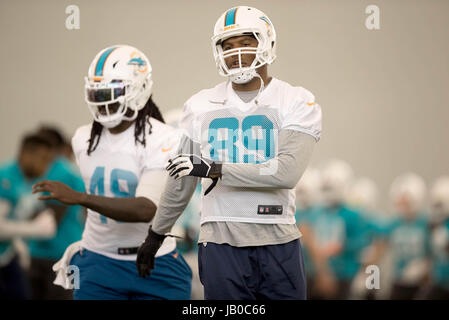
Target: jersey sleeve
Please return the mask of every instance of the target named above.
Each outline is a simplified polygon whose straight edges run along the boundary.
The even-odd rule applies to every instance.
[[[196,121],[194,112],[192,104],[192,98],[191,98],[184,104],[183,111],[181,118],[179,122],[179,127],[182,132],[183,136],[184,135],[192,141],[198,143],[200,140],[199,134],[196,129],[195,131],[196,125]]]
[[[147,143],[147,148],[146,146],[143,167],[143,171],[154,170],[165,170],[166,165],[169,159],[174,158],[177,154],[182,135],[182,130],[176,129],[166,126],[163,130],[151,133],[158,136],[153,138],[151,143]]]
[[[322,124],[322,114],[320,105],[316,103],[314,95],[307,90],[301,87],[291,89],[287,96],[288,100],[281,113],[282,122],[281,129],[299,131],[313,136],[317,141],[321,138]]]
[[[71,141],[73,151],[76,163],[79,167],[79,157],[82,152],[87,150],[87,142],[89,138],[90,130],[90,126],[84,126],[77,129]]]
[[[152,170],[150,171],[145,171],[139,180],[139,183],[136,190],[136,197],[144,197],[150,200],[158,207],[160,200],[166,180],[168,175],[167,171],[163,170]]]

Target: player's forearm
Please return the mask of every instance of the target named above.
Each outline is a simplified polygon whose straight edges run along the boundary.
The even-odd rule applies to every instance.
[[[314,246],[313,251],[310,251],[310,257],[312,261],[314,267],[317,274],[327,274],[331,273],[331,268],[329,264],[328,265],[328,260],[326,256],[320,252],[320,250],[318,246]]]
[[[152,230],[159,234],[165,234],[169,232],[188,204],[194,192],[199,179],[198,178],[189,176],[182,179],[177,180],[170,178],[168,179],[161,197],[152,225]]]
[[[155,204],[150,200],[144,197],[128,198],[114,198],[84,194],[86,193],[80,194],[79,204],[114,220],[124,222],[149,222],[153,217],[157,208]]]
[[[55,236],[56,230],[56,223],[54,217],[54,213],[51,209],[47,208],[39,213],[37,217],[32,220],[24,221],[19,221],[1,218],[0,221],[0,240],[11,240],[17,237],[21,237],[30,239],[34,238],[43,239],[49,239]]]
[[[378,264],[383,257],[388,248],[388,243],[386,240],[381,239],[377,240],[376,240],[371,244],[370,251],[368,251],[368,254],[364,262],[365,267],[366,266],[374,264]]]
[[[159,234],[165,234],[169,232],[188,204],[194,192],[199,179],[200,178],[190,176],[177,180],[172,178],[168,178],[161,196],[155,216],[151,227],[153,231]],[[186,135],[184,135],[181,140],[177,154],[200,154],[200,145],[194,142]]]
[[[17,237],[32,238],[37,238],[44,237],[45,239],[46,234],[44,233],[30,222],[26,221],[16,222],[18,221],[13,221],[5,219],[5,220],[0,221],[0,241],[11,240]]]
[[[284,130],[279,132],[279,151],[277,157],[260,164],[242,164],[224,163],[222,167],[222,185],[233,187],[270,188],[289,189],[294,188],[298,182],[306,168],[311,158],[316,141],[312,136],[299,132],[291,130]]]

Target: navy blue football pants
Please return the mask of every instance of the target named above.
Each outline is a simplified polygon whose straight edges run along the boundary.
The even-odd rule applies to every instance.
[[[31,299],[31,289],[29,284],[29,280],[26,275],[19,263],[19,257],[15,256],[9,264],[0,268],[0,300],[20,300]]]
[[[274,245],[243,247],[234,247],[227,244],[205,243],[199,243],[198,259],[200,279],[204,287],[205,300],[256,300],[306,299],[306,277],[300,242],[298,239],[284,244]]]

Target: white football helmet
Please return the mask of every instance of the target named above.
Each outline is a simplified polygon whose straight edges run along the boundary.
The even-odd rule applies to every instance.
[[[301,178],[296,186],[296,205],[301,209],[306,209],[315,205],[319,202],[320,193],[321,189],[321,175],[319,170],[312,167],[308,167],[303,174]]]
[[[270,64],[276,59],[276,32],[269,18],[261,11],[255,8],[244,6],[239,6],[228,10],[220,16],[215,25],[214,32],[212,39],[212,44],[215,62],[220,75],[227,77],[233,82],[238,83],[246,83],[253,79],[257,75],[256,69],[266,64]],[[251,47],[246,47],[236,48],[224,51],[221,45],[223,41],[229,38],[242,35],[252,35],[257,39],[258,43],[257,48]],[[239,67],[228,69],[224,59],[238,54],[239,60]],[[241,58],[241,54],[255,54],[255,59],[250,66],[242,67]]]
[[[85,79],[85,100],[95,120],[108,128],[113,128],[125,120],[131,121],[137,118],[138,111],[144,107],[151,95],[152,91],[152,69],[149,60],[142,52],[135,48],[127,45],[115,45],[102,50],[96,55],[89,68],[87,77]],[[118,103],[118,110],[110,110],[111,105]],[[129,109],[133,113],[130,115],[125,115]],[[100,113],[100,107],[104,108]]]
[[[377,186],[374,181],[368,178],[364,177],[359,178],[350,186],[346,196],[346,202],[352,206],[370,211],[370,212],[375,211],[377,205],[378,195],[378,190]]]
[[[322,178],[321,189],[322,193],[323,201],[326,206],[331,206],[338,205],[344,203],[346,194],[350,185],[351,185],[354,178],[354,174],[353,170],[350,165],[346,162],[342,160],[337,159],[333,159],[328,162],[323,169],[322,174]]]
[[[442,220],[449,218],[449,176],[442,176],[437,179],[434,183],[430,192],[430,196],[431,208],[432,214],[437,221]]]
[[[390,197],[397,212],[396,213],[407,215],[409,213],[417,214],[424,209],[426,197],[426,184],[422,177],[414,173],[407,173],[397,177],[393,182],[390,188]]]

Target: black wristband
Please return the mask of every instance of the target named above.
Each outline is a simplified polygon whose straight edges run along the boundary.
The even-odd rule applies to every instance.
[[[215,178],[221,178],[222,176],[222,165],[221,163],[217,163],[213,162],[212,161],[211,166],[209,173],[209,177],[214,179]]]
[[[165,239],[166,235],[161,235],[157,233],[152,230],[151,225],[149,229],[149,233],[148,235],[152,237],[152,238],[157,240],[158,241],[163,241]]]

